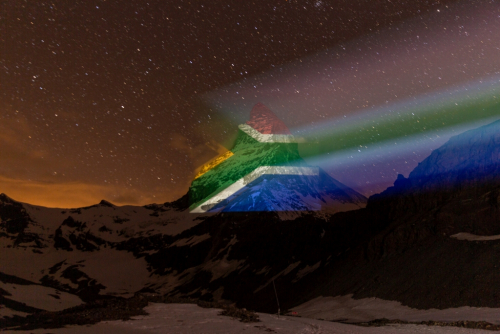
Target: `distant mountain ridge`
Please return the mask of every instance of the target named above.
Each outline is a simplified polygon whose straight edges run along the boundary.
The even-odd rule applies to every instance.
[[[452,172],[464,172],[473,173],[477,177],[481,172],[489,177],[498,172],[500,168],[500,119],[490,124],[483,126],[479,129],[473,129],[453,137],[449,141],[439,148],[435,150],[410,173],[409,178],[412,179],[434,175],[440,175]]]
[[[500,200],[497,196],[496,186],[500,183],[500,120],[478,128],[470,130],[453,137],[441,147],[435,150],[410,173],[408,178],[399,175],[393,186],[381,193],[370,197],[367,206],[382,208],[394,219],[398,216],[405,216],[413,212],[424,210],[430,207],[434,207],[460,196],[470,196],[477,201],[478,194],[484,192],[493,208],[497,209],[497,204]],[[472,233],[500,233],[500,216],[495,215],[490,212],[486,212],[485,221],[481,222],[474,218],[468,222],[469,227],[474,226]],[[477,215],[476,207],[471,206],[469,210],[458,215],[454,212],[456,222],[465,220],[472,215]],[[475,201],[460,206],[462,209]],[[398,204],[394,205],[395,198],[397,198]],[[399,208],[405,207],[404,213]]]

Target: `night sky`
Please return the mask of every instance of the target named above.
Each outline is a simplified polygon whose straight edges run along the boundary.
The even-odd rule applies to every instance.
[[[300,150],[310,163],[321,166],[335,178],[368,196],[389,186],[399,173],[406,175],[422,160],[454,134],[500,117],[494,108],[500,99],[500,3],[496,1],[328,1],[324,0],[266,1],[36,1],[4,0],[0,12],[0,191],[20,201],[55,207],[72,207],[90,205],[106,199],[118,205],[158,203],[174,200],[185,194],[198,168],[205,162],[230,148],[238,125],[246,121],[253,105],[262,102],[275,112],[295,134],[309,140]]]

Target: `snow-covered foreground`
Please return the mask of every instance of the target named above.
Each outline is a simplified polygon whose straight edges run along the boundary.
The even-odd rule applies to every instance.
[[[53,312],[58,311],[82,304],[83,302],[78,296],[60,291],[56,289],[39,285],[29,285],[7,284],[0,281],[0,288],[9,294],[8,298],[24,303],[29,306],[34,307]],[[0,308],[0,316],[9,315],[6,310],[10,310],[2,306]],[[21,315],[22,312],[15,312],[11,313]]]
[[[458,233],[450,236],[450,237],[455,238],[459,240],[478,241],[489,241],[500,240],[500,235],[483,236],[475,235],[470,233],[466,233],[462,232],[463,233]]]
[[[305,334],[310,333],[377,334],[448,333],[460,334],[465,333],[492,333],[488,331],[452,327],[436,327],[421,325],[393,325],[382,327],[362,327],[312,319],[293,317],[279,317],[275,315],[259,314],[261,322],[255,323],[243,323],[225,316],[219,316],[220,309],[205,309],[193,304],[152,304],[144,309],[150,314],[146,316],[138,316],[128,321],[116,321],[102,322],[94,325],[82,326],[74,326],[58,329],[41,329],[25,331],[5,331],[18,334],[28,333],[79,334],[92,334],[165,333],[204,333],[208,334],[215,333],[298,333]]]
[[[402,305],[400,302],[384,300],[377,298],[352,299],[352,294],[344,296],[328,297],[318,297],[307,302],[292,309],[303,317],[328,320],[342,320],[346,322],[365,322],[377,319],[385,318],[393,320],[397,319],[410,322],[431,321],[449,322],[464,321],[485,321],[494,324],[500,324],[500,308],[474,307],[466,306],[462,307],[445,309],[441,310],[437,309],[421,310]]]

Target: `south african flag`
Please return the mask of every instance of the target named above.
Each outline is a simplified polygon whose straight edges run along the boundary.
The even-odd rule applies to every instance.
[[[346,207],[345,204],[361,203],[363,207],[366,198],[332,178],[318,167],[309,167],[299,155],[298,144],[301,140],[293,136],[283,122],[263,104],[259,103],[252,108],[250,120],[240,126],[235,145],[231,150],[204,165],[193,181],[188,194],[190,201],[190,212],[194,213],[240,211],[306,211],[319,210],[326,204]],[[361,207],[356,204],[352,209]],[[335,211],[346,211],[343,209]]]

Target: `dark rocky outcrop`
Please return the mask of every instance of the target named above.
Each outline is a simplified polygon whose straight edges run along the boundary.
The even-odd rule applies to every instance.
[[[407,305],[418,308],[443,308],[463,306],[500,307],[500,295],[496,288],[500,278],[500,241],[479,241],[457,240],[449,236],[462,232],[480,235],[500,235],[500,212],[499,208],[500,180],[499,174],[500,120],[488,125],[451,138],[449,142],[436,150],[426,159],[406,178],[400,175],[393,186],[369,199],[366,210],[368,216],[379,217],[377,225],[382,229],[370,237],[368,242],[350,251],[349,255],[315,278],[316,289],[305,294],[304,300],[317,295],[341,295],[353,293],[355,298],[372,297],[400,301]]]
[[[0,196],[0,229],[10,234],[15,234],[22,233],[29,223],[31,221],[29,216],[26,212],[22,204],[12,199],[6,195],[2,193]]]

